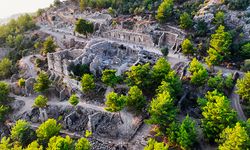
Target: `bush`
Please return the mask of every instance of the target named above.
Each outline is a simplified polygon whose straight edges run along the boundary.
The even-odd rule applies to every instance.
[[[249,0],[225,0],[225,3],[228,4],[230,9],[234,9],[238,10],[241,9],[245,9],[249,6],[250,2]]]
[[[181,28],[186,29],[191,28],[193,24],[193,22],[191,16],[187,13],[186,12],[184,13],[180,16],[180,24]]]
[[[169,51],[168,47],[165,47],[161,49],[161,51],[164,57],[165,56],[166,57],[168,55]]]
[[[89,92],[95,88],[94,76],[89,74],[84,74],[81,80],[82,91],[87,93],[88,92]]]
[[[161,4],[158,9],[158,12],[156,16],[156,19],[161,22],[166,22],[171,16],[173,12],[173,9],[174,5],[173,0],[164,0]]]
[[[8,78],[11,74],[12,62],[7,58],[5,58],[1,60],[0,63],[0,77],[1,79]]]
[[[35,100],[35,101],[33,106],[42,108],[43,107],[47,106],[48,99],[45,97],[41,95],[39,95]]]
[[[7,101],[10,90],[10,88],[8,84],[4,82],[0,82],[0,103],[3,103]]]
[[[25,79],[21,78],[18,80],[18,86],[20,87],[24,87],[25,85]]]

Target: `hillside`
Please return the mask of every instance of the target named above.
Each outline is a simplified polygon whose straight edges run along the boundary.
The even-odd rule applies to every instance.
[[[54,4],[45,9],[39,9],[36,15],[23,14],[5,24],[0,26],[0,80],[0,149],[46,150],[140,150],[195,149],[202,150],[225,149],[235,149],[244,150],[250,148],[250,94],[250,2],[246,0],[235,1],[231,0],[185,0],[138,0],[134,1],[92,0],[67,0],[62,2],[55,0]]]

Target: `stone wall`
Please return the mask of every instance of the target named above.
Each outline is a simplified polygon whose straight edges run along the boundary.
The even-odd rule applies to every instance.
[[[144,46],[147,47],[154,47],[154,44],[151,37],[150,36],[150,35],[145,34],[137,33],[126,31],[125,31],[114,30],[110,31],[102,33],[102,37],[114,40],[123,41],[121,42],[131,43]]]

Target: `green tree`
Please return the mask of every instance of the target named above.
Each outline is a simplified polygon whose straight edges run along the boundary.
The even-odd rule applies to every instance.
[[[221,25],[225,25],[224,24],[225,15],[224,12],[220,11],[218,11],[215,15],[214,20],[214,24],[219,25],[217,26]]]
[[[84,74],[81,80],[82,91],[87,93],[88,92],[89,92],[95,88],[95,85],[94,76],[89,74]]]
[[[130,71],[126,72],[127,78],[126,77],[126,82],[127,82],[129,86],[133,86],[135,85],[139,87],[141,89],[147,89],[149,87],[150,83],[150,65],[148,62],[147,64],[141,65],[140,64],[136,66],[132,66],[130,69]]]
[[[182,121],[182,124],[181,124],[179,129],[178,136],[177,140],[179,144],[180,144],[183,149],[188,149],[192,147],[196,141],[197,136],[197,132],[195,126],[195,121],[193,121],[189,116],[185,116],[187,117]]]
[[[173,9],[174,5],[173,0],[164,0],[159,7],[157,12],[156,19],[161,22],[166,22],[171,16],[173,12]]]
[[[120,111],[125,107],[126,101],[126,96],[122,95],[118,95],[118,94],[114,92],[109,92],[111,93],[108,93],[106,97],[106,103],[105,101],[106,108],[104,109],[110,112],[118,112],[121,119],[122,124],[123,122],[123,121],[121,117]]]
[[[225,27],[221,25],[217,29],[214,34],[211,35],[210,46],[210,50],[209,48],[208,54],[209,54],[207,59],[211,61],[207,61],[209,62],[214,62],[210,64],[214,64],[219,63],[224,59],[225,55],[227,58],[230,54],[230,47],[232,43],[232,37],[230,33],[225,31]],[[210,67],[209,63],[208,64]]]
[[[222,73],[223,72],[219,71],[216,76],[212,77],[209,78],[208,82],[207,82],[209,87],[213,89],[217,89],[217,90],[222,92],[224,88],[224,83]]]
[[[236,112],[231,108],[230,103],[230,102],[227,97],[220,93],[216,90],[212,92],[208,92],[205,97],[205,98],[207,101],[205,106],[203,107],[202,108],[202,116],[203,114],[202,125],[203,131],[205,135],[209,140],[213,141],[218,138],[220,133],[228,126],[229,126],[233,125],[236,121]]]
[[[68,136],[67,136],[64,138],[60,136],[53,136],[49,141],[47,150],[74,150],[73,140]]]
[[[61,125],[56,123],[58,122],[57,121],[53,119],[48,119],[48,120],[40,125],[36,131],[37,137],[38,137],[38,141],[44,145],[46,145],[51,137],[56,136],[58,135],[61,129]]]
[[[48,53],[54,52],[57,46],[56,46],[52,37],[51,36],[49,37],[44,41],[42,50],[41,51],[42,54],[46,55]]]
[[[166,128],[166,133],[167,137],[171,144],[172,143],[176,143],[177,141],[178,136],[180,127],[180,123],[179,123],[175,121],[174,121],[168,126],[170,127]]]
[[[148,111],[150,115],[150,119],[147,120],[147,123],[152,124],[158,124],[162,126],[166,126],[170,124],[170,123],[174,121],[177,113],[177,110],[175,106],[174,105],[173,100],[169,92],[168,91],[164,91],[164,92],[157,95],[157,97],[152,100],[149,107]]]
[[[23,146],[25,147],[34,140],[35,140],[36,136],[34,131],[31,128],[30,124],[26,121],[22,120],[18,120],[11,130],[11,138],[16,141],[20,142],[22,145]]]
[[[3,122],[5,120],[6,116],[9,112],[10,111],[10,107],[5,105],[0,105],[0,122]]]
[[[102,74],[102,79],[101,77],[102,82],[109,86],[113,87],[119,82],[119,78],[120,77],[116,76],[116,70],[111,70],[107,69],[103,71]]]
[[[41,95],[40,95],[38,96],[37,96],[34,102],[34,105],[32,106],[42,108],[47,106],[48,99],[45,97]]]
[[[124,95],[120,95],[120,97],[117,93],[113,92],[110,92],[106,97],[106,103],[105,101],[106,108],[104,108],[108,111],[113,112],[117,112],[121,111],[124,107],[126,103],[126,97]]]
[[[9,77],[11,74],[12,62],[7,58],[5,58],[1,60],[0,63],[0,78],[3,79]]]
[[[195,58],[194,58],[190,64],[190,68],[189,66],[188,71],[190,71],[191,75],[191,82],[192,84],[201,86],[205,84],[207,80],[208,76],[208,72],[207,71],[199,61]]]
[[[11,150],[11,149],[12,144],[10,142],[10,138],[3,137],[1,140],[0,145],[0,149],[3,150]]]
[[[230,89],[233,88],[234,84],[233,77],[233,75],[231,74],[227,76],[224,82],[226,88]]]
[[[250,102],[250,72],[246,72],[248,73],[245,73],[243,78],[242,79],[238,79],[236,85],[237,89],[236,93],[240,95],[242,98],[248,102]]]
[[[142,109],[143,108],[144,108],[146,104],[146,100],[144,96],[143,95],[142,91],[136,86],[132,86],[128,92],[127,101],[127,105],[136,109],[137,111],[141,111]]]
[[[36,80],[36,83],[34,85],[34,90],[37,92],[43,92],[47,90],[50,86],[51,84],[51,80],[50,82],[49,77],[47,73],[43,71],[41,72],[40,72]]]
[[[79,99],[77,95],[75,94],[71,95],[71,96],[68,101],[69,101],[70,104],[74,106],[75,106],[79,103]]]
[[[221,150],[239,150],[248,149],[247,144],[249,147],[250,140],[249,135],[247,133],[246,129],[243,127],[242,127],[240,123],[236,123],[235,127],[232,128],[228,127],[222,131],[222,133],[220,135],[220,139],[218,141],[219,145],[220,144],[218,149]]]
[[[165,47],[161,49],[161,51],[164,57],[165,55],[165,57],[168,56],[169,52],[169,51],[168,47]]]
[[[25,85],[25,79],[21,78],[18,80],[18,86],[20,87],[24,87]]]
[[[190,40],[189,39],[185,39],[182,44],[182,46],[181,44],[183,54],[189,56],[194,54],[194,47]]]
[[[10,90],[10,88],[8,84],[4,82],[0,82],[0,103],[6,102],[8,99],[9,94]]]
[[[193,21],[191,17],[188,13],[184,12],[185,13],[181,14],[180,19],[180,24],[181,28],[186,29],[188,29],[192,27],[193,23]]]
[[[89,34],[90,34],[94,32],[94,27],[93,23],[90,22],[83,19],[80,19],[76,22],[75,27],[75,31],[79,33],[80,34],[84,34],[86,37],[87,39],[88,35]]]
[[[43,150],[43,146],[39,145],[40,144],[36,141],[34,141],[28,145],[26,149],[23,150]]]
[[[241,46],[241,52],[240,50],[241,58],[242,56],[245,60],[246,59],[250,57],[250,42],[247,43]]]
[[[207,50],[208,55],[205,59],[206,63],[210,68],[215,65],[217,65],[223,60],[223,56],[219,53],[213,48],[209,48],[208,52]]]
[[[153,83],[157,86],[160,85],[160,84],[164,79],[167,74],[168,76],[169,71],[170,73],[171,67],[169,63],[165,58],[161,57],[162,58],[159,58],[155,64],[152,69],[152,78],[153,78],[155,83]]]
[[[179,95],[182,91],[182,83],[179,76],[178,76],[174,70],[171,71],[166,75],[164,80],[162,81],[168,82],[166,83],[170,83],[169,84],[172,89],[173,90],[169,91],[171,95],[171,96],[175,97]]]
[[[75,144],[75,150],[90,150],[91,149],[91,145],[89,141],[87,140],[89,139],[84,138],[80,138]]]
[[[169,145],[166,144],[162,142],[158,142],[151,138],[148,140],[147,146],[144,147],[144,150],[168,150],[169,149]]]

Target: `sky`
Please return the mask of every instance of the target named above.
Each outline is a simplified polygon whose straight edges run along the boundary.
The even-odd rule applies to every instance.
[[[5,18],[10,16],[14,14],[30,12],[36,12],[39,8],[43,8],[47,7],[51,4],[52,4],[54,0],[0,0],[0,18]]]

